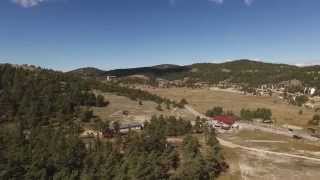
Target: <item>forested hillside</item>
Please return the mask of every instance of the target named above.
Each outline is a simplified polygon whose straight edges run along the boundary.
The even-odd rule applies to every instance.
[[[101,106],[103,99],[93,94],[92,90],[97,90],[114,93],[121,96],[125,96],[130,98],[133,100],[149,100],[160,104],[163,103],[167,103],[177,105],[175,102],[141,90],[127,88],[111,83],[106,84],[95,80],[85,80],[79,77],[72,75],[50,70],[40,69],[31,71],[24,68],[14,67],[8,64],[4,65],[0,65],[0,120],[11,121],[18,119],[27,119],[28,122],[25,122],[28,126],[42,124],[42,123],[46,124],[57,119],[61,120],[68,119],[73,119],[70,117],[65,117],[69,115],[77,116],[80,106]]]
[[[235,61],[218,64],[196,64],[192,65],[193,72],[189,72],[185,75],[214,83],[225,80],[232,82],[239,83],[246,83],[252,86],[255,86],[268,83],[276,83],[289,80],[296,79],[300,80],[304,83],[311,86],[319,86],[320,72],[320,66],[306,67],[299,67],[290,65],[282,64],[277,64],[267,63],[245,60],[238,60],[240,61]]]
[[[104,75],[110,75],[119,77],[123,77],[136,74],[149,76],[155,78],[162,78],[170,80],[175,80],[179,79],[181,80],[186,77],[193,79],[195,81],[205,81],[211,83],[218,83],[222,81],[245,84],[249,86],[256,86],[268,83],[277,83],[284,81],[295,79],[302,81],[305,85],[310,86],[320,87],[319,83],[320,77],[320,66],[316,66],[300,67],[291,65],[283,64],[266,63],[248,60],[238,60],[222,63],[201,63],[184,66],[169,66],[165,68],[159,68],[159,66],[138,68],[113,70],[104,72]]]
[[[81,139],[79,135],[83,131],[81,116],[86,113],[86,107],[107,105],[107,101],[101,96],[94,94],[91,90],[97,90],[115,93],[135,99],[151,100],[160,103],[164,102],[175,103],[143,91],[121,87],[115,84],[105,84],[92,80],[87,80],[68,74],[39,68],[31,70],[6,64],[0,66],[0,179],[6,180],[41,179],[68,179],[75,180],[126,179],[130,180],[141,179],[149,180],[162,179],[214,179],[221,172],[227,168],[221,153],[221,149],[215,135],[214,131],[206,133],[207,146],[211,146],[210,151],[206,154],[201,153],[199,141],[191,136],[192,130],[191,124],[180,119],[159,117],[154,117],[150,122],[145,124],[145,130],[141,132],[130,132],[127,136],[122,136],[118,133],[113,140],[100,139],[99,137],[89,140]],[[179,156],[179,149],[167,142],[168,135],[186,135],[181,148],[184,152]],[[92,122],[100,130],[109,127],[109,120]],[[190,164],[194,168],[192,172],[189,168]]]

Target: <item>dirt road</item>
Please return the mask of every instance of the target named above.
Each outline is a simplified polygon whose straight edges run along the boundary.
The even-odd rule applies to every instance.
[[[220,138],[218,138],[219,141],[222,146],[225,146],[231,148],[237,148],[244,149],[244,150],[256,152],[261,153],[275,155],[284,157],[297,158],[307,160],[318,162],[320,163],[320,159],[316,158],[309,157],[300,155],[296,155],[287,153],[283,153],[271,151],[269,151],[261,149],[254,148],[238,145],[233,143],[229,141],[226,141]]]
[[[254,148],[243,146],[236,144],[233,143],[229,141],[224,140],[220,138],[218,138],[218,139],[222,146],[225,146],[231,148],[238,148],[250,151],[261,153],[287,157],[294,158],[303,159],[318,162],[320,163],[320,159],[300,155],[296,155],[287,153],[283,153]],[[257,129],[263,131],[276,134],[288,136],[292,137],[294,135],[291,133],[287,131],[289,130],[283,129],[270,128],[247,123],[240,122],[242,123],[239,123],[241,128],[246,129],[253,130]],[[205,119],[211,119],[193,109],[191,106],[187,105],[184,107],[190,112],[196,116],[198,116]],[[316,139],[318,142],[318,139],[306,134],[301,133],[298,135],[306,139],[315,141]]]
[[[287,129],[286,128],[276,127],[268,125],[256,124],[243,121],[242,122],[238,122],[240,128],[243,129],[254,130],[258,130],[270,133],[287,136],[289,137],[293,137],[293,135],[295,135],[307,140],[314,141],[318,141],[319,143],[320,139],[319,138],[313,137],[311,135],[304,131],[295,131],[291,132]],[[185,109],[189,110],[188,111],[196,116],[198,116],[205,119],[209,120],[211,119],[202,114],[198,112],[189,105],[185,105]]]

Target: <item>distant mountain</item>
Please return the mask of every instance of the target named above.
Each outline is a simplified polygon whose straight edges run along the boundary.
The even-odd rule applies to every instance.
[[[187,71],[191,70],[190,69],[190,68],[186,66],[170,65],[166,64],[164,65],[160,65],[149,67],[144,67],[125,69],[119,69],[108,71],[104,74],[120,77],[134,75],[138,75],[136,74],[149,76],[156,77],[163,76],[168,74],[175,73],[179,73]]]
[[[122,69],[117,69],[109,71],[105,71],[89,68],[78,69],[72,72],[76,73],[80,73],[88,76],[89,75],[97,77],[107,76],[108,75],[120,77],[125,77],[135,75],[141,75],[151,77],[162,78],[170,80],[175,80],[182,79],[186,77],[195,81],[205,81],[211,83],[217,83],[221,81],[227,81],[237,83],[247,84],[253,86],[268,83],[275,83],[288,80],[296,79],[301,81],[305,84],[320,87],[320,65],[313,66],[301,67],[285,64],[268,63],[243,59],[221,63],[199,63],[183,66],[168,64],[157,65],[157,66]]]
[[[67,73],[75,74],[85,77],[99,77],[104,76],[105,71],[97,68],[91,67],[84,67],[86,68],[81,68],[71,71],[70,71]]]
[[[169,64],[161,64],[163,65],[159,65],[148,67],[131,68],[125,69],[117,69],[108,71],[104,71],[96,68],[89,67],[77,69],[69,72],[67,73],[71,73],[81,75],[87,77],[103,77],[110,76],[123,77],[135,75],[142,75],[151,77],[157,77],[172,73],[179,73],[181,72],[190,70],[190,68],[186,66],[182,66]]]

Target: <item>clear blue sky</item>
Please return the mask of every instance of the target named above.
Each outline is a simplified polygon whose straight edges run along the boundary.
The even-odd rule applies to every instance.
[[[294,64],[301,63],[320,63],[320,0],[162,0],[0,0],[0,63],[7,62],[21,64],[28,63],[61,70],[66,70],[86,66],[92,66],[104,69],[134,67],[166,63],[177,64],[188,64],[198,62],[211,62],[244,58],[259,59],[271,62],[280,62]]]

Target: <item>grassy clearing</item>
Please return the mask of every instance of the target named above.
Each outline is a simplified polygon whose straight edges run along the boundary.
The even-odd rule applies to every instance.
[[[165,105],[162,105],[163,112],[156,109],[157,105],[156,103],[149,101],[143,101],[141,106],[138,101],[134,101],[126,97],[120,96],[115,95],[110,93],[103,93],[105,99],[111,103],[106,107],[96,107],[92,108],[95,115],[100,117],[103,121],[107,119],[112,121],[117,120],[124,123],[133,122],[143,122],[150,119],[154,115],[160,115],[181,117],[187,120],[193,120],[196,118],[192,114],[183,109],[179,109],[171,107],[168,111]],[[124,115],[122,111],[128,111],[128,115]]]
[[[260,131],[255,131],[244,130],[240,131],[234,135],[227,137],[223,137],[237,144],[249,147],[253,147],[258,148],[270,150],[270,151],[281,152],[296,154],[304,155],[312,157],[320,158],[320,144],[318,143],[311,142],[302,140],[297,140],[289,137],[278,135],[273,134]]]
[[[164,97],[170,98],[178,101],[184,98],[198,111],[204,113],[210,108],[217,106],[222,106],[226,110],[232,110],[235,114],[239,114],[240,110],[243,108],[252,108],[252,109],[260,107],[271,108],[273,115],[273,120],[278,124],[289,124],[301,126],[306,127],[308,122],[315,113],[311,110],[304,108],[286,104],[275,97],[267,97],[245,96],[238,93],[227,92],[221,91],[217,91],[206,89],[198,89],[176,88],[171,88],[169,89],[147,89],[148,91]],[[299,110],[303,110],[303,114],[299,114]]]
[[[223,152],[227,162],[230,166],[229,170],[221,175],[217,180],[240,180],[244,179],[249,180],[264,179],[262,180],[279,179],[294,179],[298,180],[302,179],[309,180],[317,180],[320,174],[320,167],[318,163],[297,159],[278,156],[273,156],[266,154],[253,152],[244,150],[237,148],[234,149],[223,147]]]

